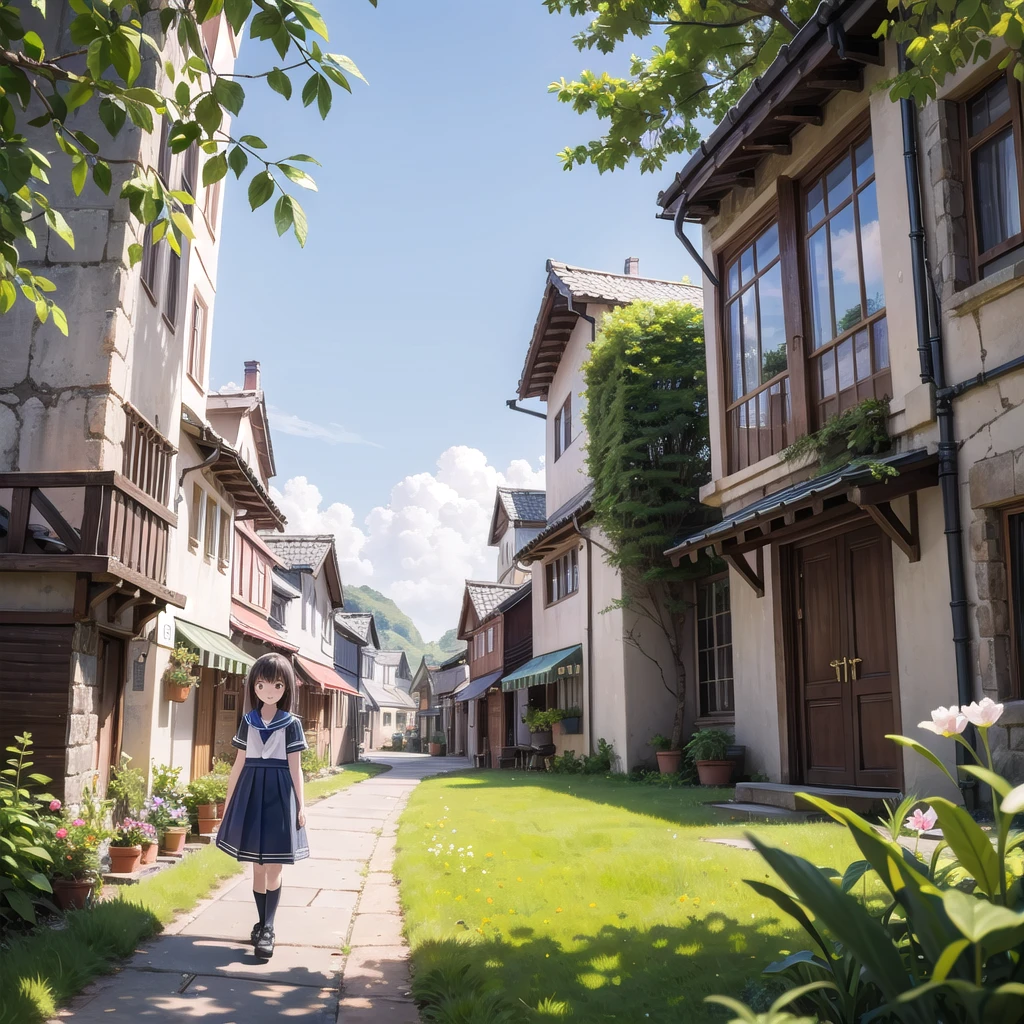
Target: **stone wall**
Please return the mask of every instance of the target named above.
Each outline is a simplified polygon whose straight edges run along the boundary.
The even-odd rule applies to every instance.
[[[98,713],[99,695],[97,666],[98,662],[99,634],[94,623],[77,623],[74,629],[72,645],[65,793],[65,803],[73,804],[79,803],[84,788],[91,783],[94,773],[94,751],[98,736]]]

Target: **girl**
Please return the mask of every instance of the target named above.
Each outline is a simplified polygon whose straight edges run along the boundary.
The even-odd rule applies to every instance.
[[[215,845],[240,861],[253,862],[253,890],[259,918],[250,935],[258,957],[269,958],[274,951],[274,920],[280,897],[283,864],[292,864],[309,856],[305,827],[303,779],[300,760],[302,751],[308,747],[300,721],[290,713],[295,686],[293,671],[287,659],[277,653],[261,656],[251,667],[247,681],[248,703],[252,709],[243,717],[232,743],[239,750],[229,778],[224,814]]]

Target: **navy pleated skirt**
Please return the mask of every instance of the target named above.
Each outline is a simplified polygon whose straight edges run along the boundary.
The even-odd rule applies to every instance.
[[[297,826],[297,803],[287,761],[274,759],[258,760],[254,758],[246,760],[216,837],[216,846],[238,860],[266,864],[291,864],[310,856],[305,829]]]

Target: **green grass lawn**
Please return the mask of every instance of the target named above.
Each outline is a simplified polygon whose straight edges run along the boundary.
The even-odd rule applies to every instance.
[[[721,1020],[724,1011],[703,1004],[703,996],[717,992],[740,997],[769,961],[808,945],[797,926],[742,882],[746,879],[776,880],[756,852],[705,842],[705,838],[742,837],[748,825],[718,824],[704,802],[729,798],[729,791],[646,786],[603,777],[545,776],[505,771],[448,776],[426,781],[415,790],[400,823],[396,869],[415,969],[420,980],[436,965],[468,962],[502,986],[508,1000],[519,1004],[523,1021],[571,1015],[575,1021],[690,1022]],[[751,829],[769,842],[840,871],[860,855],[845,829],[835,824],[759,825]]]
[[[343,771],[329,777],[312,781],[304,784],[304,796],[307,804],[325,797],[329,796],[354,784],[389,770],[391,766],[387,765],[364,763],[356,763],[345,766]]]

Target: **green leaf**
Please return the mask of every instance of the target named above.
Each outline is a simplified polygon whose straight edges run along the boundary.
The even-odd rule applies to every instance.
[[[41,61],[44,59],[45,51],[44,45],[39,35],[34,31],[27,31],[22,38],[22,47],[24,51],[32,60]]]
[[[227,173],[228,167],[227,157],[225,153],[221,152],[207,159],[203,166],[202,177],[202,182],[205,187],[210,185],[224,178]]]
[[[110,65],[111,55],[111,47],[106,38],[96,38],[88,45],[87,54],[87,67],[93,79],[102,79],[105,68]]]
[[[368,84],[366,79],[353,61],[344,54],[324,54],[324,60],[328,61],[336,65],[342,70],[358,78]]]
[[[285,158],[285,160],[299,162],[306,162],[315,164],[318,166],[322,166],[318,160],[306,154],[296,154]]]
[[[143,258],[143,246],[138,243],[131,243],[128,248],[129,264],[132,268]]]
[[[45,216],[48,223],[54,232],[73,249],[75,245],[73,232],[63,216],[59,211],[50,209],[46,211]]]
[[[934,798],[930,804],[937,814],[944,838],[962,866],[973,876],[980,889],[990,896],[999,891],[1000,879],[1000,868],[997,854],[987,836],[964,809],[943,798]]]
[[[227,159],[229,167],[234,173],[238,180],[246,169],[248,162],[248,156],[242,148],[236,145],[229,151]]]
[[[137,47],[129,36],[127,28],[121,27],[111,38],[110,45],[112,60],[116,71],[128,86],[132,86],[136,80],[141,70],[141,59]]]
[[[338,68],[326,63],[323,67],[323,71],[326,76],[347,91],[351,93],[351,87],[345,75]]]
[[[999,808],[1006,814],[1016,814],[1024,810],[1024,784],[1016,787],[1007,794],[1005,796]]]
[[[267,76],[267,82],[271,89],[280,94],[287,100],[291,98],[292,92],[292,85],[290,79],[286,73],[275,67]]]
[[[37,318],[41,323],[45,323],[47,321],[49,314],[49,306],[45,299],[37,299],[35,302],[35,310]]]
[[[843,892],[849,892],[872,868],[871,863],[866,860],[860,860],[851,863],[847,868],[842,877],[841,884],[841,888]]]
[[[119,102],[108,97],[104,97],[100,102],[98,111],[100,119],[112,137],[116,137],[125,123],[126,117],[126,111],[124,105]]]
[[[313,178],[300,169],[284,163],[276,164],[288,178],[295,183],[308,190],[314,191],[318,191],[316,184]]]
[[[217,100],[212,94],[208,94],[200,100],[195,109],[195,117],[208,136],[212,136],[222,123],[223,113],[220,105]]]
[[[94,91],[91,85],[85,82],[73,82],[65,97],[65,102],[69,111],[73,110],[89,101],[92,97]]]
[[[292,198],[291,202],[292,208],[294,234],[301,247],[304,247],[308,232],[307,218],[303,209],[296,199]]]
[[[245,23],[251,11],[252,5],[252,0],[225,0],[224,8],[227,20],[236,35],[240,34]]]
[[[5,898],[14,911],[22,918],[26,921],[32,924],[36,923],[34,908],[31,899],[23,892],[19,890],[8,890],[5,894]]]
[[[332,92],[329,84],[326,78],[318,75],[317,90],[317,99],[319,112],[322,119],[326,119],[331,107],[332,101]]]
[[[68,338],[68,322],[64,311],[56,305],[51,305],[51,311],[54,323],[64,336]],[[49,887],[48,881],[46,891],[52,891]]]
[[[266,170],[255,175],[249,184],[248,197],[251,209],[255,210],[269,200],[273,193],[275,186],[273,176]]]
[[[240,84],[220,76],[215,82],[212,91],[215,98],[223,107],[235,115],[239,114],[244,103],[245,95],[244,90]]]
[[[194,240],[195,236],[191,220],[184,212],[178,211],[173,211],[170,215],[172,222],[184,236],[190,240]]]
[[[71,182],[76,195],[80,195],[84,187],[88,173],[88,165],[84,157],[80,155],[76,155],[73,159],[71,173]]]
[[[267,148],[267,144],[259,137],[252,135],[244,135],[239,139],[240,143],[248,146],[253,149],[262,150]]]
[[[112,184],[112,175],[109,165],[103,161],[97,161],[94,165],[92,171],[92,175],[94,182],[105,194],[109,194]]]
[[[282,194],[275,206],[274,214],[275,220],[275,225],[279,236],[283,235],[292,226],[293,220],[292,200],[290,196]]]
[[[934,981],[944,981],[964,950],[971,944],[969,939],[960,939],[948,944],[935,964],[932,977]]]
[[[301,23],[322,37],[325,41],[329,39],[327,27],[322,17],[313,5],[305,0],[283,0],[282,7],[286,3],[294,12]]]
[[[317,97],[319,74],[314,72],[306,82],[302,90],[301,99],[304,106],[309,106]]]
[[[1024,912],[1017,912],[952,888],[943,893],[943,903],[950,919],[963,936],[972,943],[982,945],[990,955],[1014,948],[1024,942]]]
[[[924,757],[941,770],[946,777],[957,786],[958,784],[942,761],[930,750],[918,742],[906,736],[891,734],[884,737],[900,746],[909,748]]]

